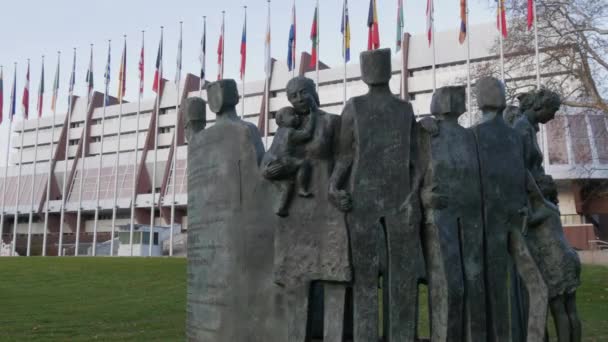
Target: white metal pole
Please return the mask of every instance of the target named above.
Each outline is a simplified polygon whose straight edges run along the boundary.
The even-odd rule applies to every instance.
[[[174,128],[173,150],[172,163],[173,167],[172,174],[172,195],[170,219],[169,256],[173,256],[173,239],[175,219],[176,191],[177,184],[176,183],[177,164],[178,142],[178,137],[180,101],[180,88],[181,74],[177,76],[176,89],[176,107],[175,105],[176,112]],[[182,30],[183,22],[180,22],[180,37],[179,66],[178,73],[181,73],[181,68]]]
[[[347,62],[346,58],[347,42],[347,31],[348,29],[346,21],[346,3],[345,1],[342,15],[343,31],[343,70],[344,74],[343,75],[343,103],[345,107],[347,100]]]
[[[152,256],[153,237],[155,216],[156,188],[156,175],[157,171],[158,149],[158,143],[160,107],[160,99],[163,92],[161,87],[162,83],[162,72],[163,68],[162,57],[163,52],[161,48],[160,68],[159,72],[159,76],[157,85],[158,93],[157,91],[156,106],[155,131],[154,136],[154,148],[153,165],[151,185],[152,185],[152,192],[150,220],[149,242],[149,256]],[[161,46],[162,48],[163,42],[163,33],[165,27],[161,26]]]
[[[21,189],[20,187],[22,172],[22,159],[23,155],[24,135],[26,119],[26,113],[24,107],[22,115],[23,114],[21,135],[21,139],[19,151],[19,163],[17,183],[16,198],[15,204],[14,219],[13,235],[12,240],[12,251],[11,255],[14,256],[16,255],[16,241],[18,220]],[[29,71],[30,59],[28,59],[28,73]],[[29,82],[29,79],[26,81]],[[29,88],[29,84],[27,87]]]
[[[84,183],[85,173],[85,169],[86,147],[88,143],[87,136],[89,126],[88,121],[89,111],[93,111],[92,104],[92,93],[93,89],[90,89],[90,82],[87,85],[87,113],[86,111],[82,137],[83,137],[81,154],[80,155],[80,172],[78,201],[76,231],[77,229],[76,238],[76,245],[75,256],[78,256],[78,249],[80,238],[80,228],[82,220],[82,195]],[[92,56],[93,44],[90,44],[91,50],[91,62],[89,67],[91,75],[88,77],[92,77],[93,70],[92,69]]]
[[[69,149],[71,119],[73,112],[73,88],[71,84],[69,87],[69,93],[67,126],[64,127],[66,134],[65,148],[64,165],[62,200],[60,219],[60,227],[58,249],[58,256],[62,256],[63,240],[63,236],[65,216],[65,208],[67,201],[67,177],[68,171]],[[76,48],[74,48],[74,61],[75,63]],[[74,71],[75,66],[73,66]]]
[[[406,57],[407,57],[405,53],[405,40],[404,38],[405,36],[402,29],[401,46],[402,59],[401,68],[401,91],[402,99],[405,100],[407,99],[406,86],[406,72],[408,71],[405,64]]]
[[[533,9],[534,25],[535,45],[536,67],[536,81],[537,89],[540,89],[541,85],[540,66],[540,58],[539,47],[538,30],[537,7],[536,0],[533,0]]]
[[[130,256],[133,256],[133,240],[135,220],[135,211],[137,191],[137,186],[136,188],[137,180],[138,154],[139,146],[139,134],[140,118],[141,108],[142,86],[141,82],[142,78],[142,75],[140,75],[140,85],[138,91],[138,100],[136,118],[136,136],[134,152],[133,177],[132,181],[133,187],[131,199],[131,208],[130,227],[129,240],[130,252]],[[144,49],[145,37],[145,31],[142,30],[142,50]],[[144,70],[142,65],[142,70],[139,71],[141,72]]]
[[[470,33],[469,27],[470,29],[469,22],[469,11],[468,0],[467,0],[466,5],[466,33],[467,55],[467,107],[469,123],[469,126],[472,126],[473,122],[472,103],[472,89],[471,80],[470,57]]]
[[[434,0],[430,0],[433,2],[432,4],[431,13],[431,19],[432,41],[432,73],[433,93],[434,93],[436,89],[436,42],[435,44],[436,38],[435,33],[434,16],[435,10],[434,12]]]
[[[319,0],[316,1],[317,19],[316,25],[317,31],[316,47],[317,53],[316,66],[316,80],[317,92],[319,91],[320,83],[319,71],[320,51],[320,15]]]
[[[292,24],[294,27],[294,40],[293,47],[289,47],[293,50],[291,51],[292,55],[292,78],[295,78],[297,57],[296,55],[297,49],[297,24],[296,13],[296,9],[295,5],[297,1],[293,0],[292,15]]]
[[[7,144],[7,148],[5,156],[5,169],[3,181],[3,189],[6,189],[7,183],[6,181],[8,176],[8,172],[9,164],[8,166],[10,150],[12,134],[11,130],[12,128],[12,117],[9,120],[9,126],[8,130],[9,134],[9,141]],[[7,191],[2,191],[2,206],[0,222],[0,240],[4,232],[4,225],[5,207],[6,195]]]
[[[114,240],[116,225],[118,194],[118,189],[119,163],[121,144],[122,125],[123,103],[123,98],[122,83],[125,81],[120,79],[126,77],[126,74],[121,70],[118,72],[123,74],[119,79],[119,110],[118,121],[117,144],[115,155],[114,174],[115,172],[114,187],[114,191],[112,211],[111,238],[110,256],[114,256]],[[123,52],[124,56],[121,57],[121,63],[122,67],[126,72],[126,66],[124,62],[126,58],[126,35],[123,35],[124,43],[124,48]]]
[[[29,256],[31,255],[31,239],[33,219],[34,205],[34,194],[36,179],[37,155],[38,149],[39,127],[40,122],[41,108],[40,97],[38,97],[37,112],[38,115],[36,124],[34,149],[33,168],[33,173],[30,192],[30,206],[28,222],[27,250],[26,255]],[[44,67],[44,54],[42,57],[42,64]],[[40,94],[40,88],[37,93]]]
[[[246,66],[245,64],[245,69],[243,70],[242,77],[242,90],[241,88],[242,94],[242,102],[241,119],[243,119],[244,121],[245,115],[245,82]],[[245,24],[245,29],[246,31],[247,19],[247,6],[243,6],[245,14],[245,21],[244,26]],[[246,59],[245,58],[245,62],[246,64]],[[247,48],[246,46],[245,49]]]
[[[268,54],[267,58],[269,59],[264,62],[267,64],[267,72],[265,86],[265,123],[264,121],[265,129],[265,147],[268,151],[269,147],[269,120],[270,122],[269,113],[270,113],[269,108],[270,101],[269,97],[270,91],[270,86],[272,71],[272,61],[270,45],[272,41],[268,41]],[[270,31],[270,25],[271,11],[270,0],[267,0],[268,6],[268,18],[267,16],[268,24],[268,30]],[[266,33],[270,36],[270,32]]]
[[[49,163],[46,194],[46,203],[43,235],[42,256],[46,256],[47,235],[48,227],[50,204],[50,198],[53,172],[52,165],[54,145],[55,131],[56,109],[56,104],[53,102],[52,109],[51,139],[49,157]],[[59,51],[57,52],[58,68],[60,64],[60,60],[61,52]],[[55,92],[57,91],[56,84],[53,84],[54,101],[56,101]],[[56,78],[60,77],[57,73]],[[56,69],[56,73],[60,72]]]
[[[99,222],[100,202],[100,187],[101,171],[103,164],[103,159],[104,141],[106,112],[108,97],[109,79],[110,75],[106,74],[110,71],[109,65],[106,65],[104,76],[105,87],[102,111],[100,144],[98,161],[98,165],[96,185],[96,200],[94,218],[93,234],[92,255],[96,257],[97,234]],[[111,52],[111,40],[108,40],[108,56]],[[110,63],[109,59],[106,63]],[[113,236],[111,238],[113,241]]]

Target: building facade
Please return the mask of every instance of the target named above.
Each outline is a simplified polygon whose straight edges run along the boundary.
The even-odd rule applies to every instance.
[[[77,244],[100,243],[111,240],[111,232],[130,224],[132,203],[134,208],[133,223],[139,225],[168,226],[171,221],[171,205],[175,206],[174,223],[187,230],[187,144],[185,140],[183,119],[175,106],[187,97],[207,95],[199,90],[200,79],[189,73],[181,82],[179,92],[173,83],[165,81],[161,94],[156,98],[143,99],[140,103],[119,103],[111,97],[109,106],[103,106],[103,94],[94,93],[90,102],[85,97],[73,97],[71,112],[15,123],[11,136],[11,153],[7,169],[0,170],[2,191],[2,240],[6,243],[16,240],[15,248],[20,255],[27,254],[28,244],[32,255],[41,255],[44,241],[46,255],[57,255],[60,242],[63,254],[73,253]],[[542,130],[538,137],[544,151],[546,171],[558,181],[560,205],[564,222],[579,238],[582,231],[590,240],[601,234],[608,207],[600,197],[591,204],[585,201],[581,180],[594,180],[600,182],[608,178],[608,124],[604,114],[580,112],[572,113],[562,112]],[[424,34],[411,36],[405,33],[403,53],[394,54],[391,86],[393,92],[410,100],[417,116],[428,115],[433,88],[432,53]],[[359,65],[355,62],[329,69],[324,64],[318,75],[318,86],[322,110],[339,115],[343,107],[345,90],[348,98],[366,93],[367,87],[360,79]],[[457,43],[457,30],[436,33],[436,86],[467,84],[467,49]],[[273,114],[288,103],[285,93],[285,85],[292,76],[285,63],[274,61],[269,90],[269,132],[265,143],[270,144],[276,127]],[[473,27],[476,34],[470,45],[471,69],[482,63],[498,63],[498,57],[491,52],[497,33],[492,24]],[[260,124],[260,114],[265,112],[265,80],[258,80],[245,83],[244,106],[236,106],[245,121]],[[301,56],[299,74],[317,80],[317,73],[307,68],[310,56],[305,53]],[[470,114],[463,115],[463,124],[470,125],[476,120],[474,102]],[[534,81],[535,74],[524,73],[513,77]],[[214,123],[215,115],[207,109],[208,126]],[[16,235],[14,229],[15,213],[17,217]],[[565,71],[551,70],[552,75]],[[177,162],[173,165],[174,154]]]

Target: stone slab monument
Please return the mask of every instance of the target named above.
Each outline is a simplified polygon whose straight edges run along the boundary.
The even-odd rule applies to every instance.
[[[256,127],[239,119],[234,108],[239,99],[236,84],[233,80],[222,80],[209,85],[207,89],[209,108],[218,115],[213,127],[204,129],[205,107],[201,100],[192,100],[187,106],[187,123],[189,140],[188,197],[189,208],[188,255],[188,301],[187,336],[189,341],[283,341],[280,331],[284,324],[277,310],[281,309],[277,302],[280,298],[272,277],[274,216],[271,207],[257,199],[264,196],[264,181],[258,168],[264,153],[262,142]]]
[[[340,116],[323,112],[314,81],[300,76],[289,81],[285,89],[289,105],[276,113],[278,128],[266,152],[256,127],[238,118],[235,108],[239,98],[234,80],[217,81],[207,86],[208,107],[217,115],[214,124],[207,128],[206,104],[201,98],[189,98],[183,107],[188,139],[188,257],[187,340],[201,342],[418,342],[418,284],[428,284],[432,342],[504,342],[545,340],[547,310],[550,306],[561,341],[580,342],[581,329],[576,307],[576,290],[580,283],[580,261],[565,240],[561,225],[555,185],[542,166],[543,158],[534,139],[537,125],[551,119],[559,106],[553,95],[541,92],[524,97],[521,109],[509,107],[509,123],[503,117],[506,106],[504,84],[491,77],[478,79],[476,87],[478,106],[482,113],[481,121],[469,129],[458,125],[458,118],[466,111],[464,87],[440,87],[433,95],[430,118],[417,122],[411,104],[396,97],[389,86],[392,71],[390,50],[382,49],[361,53],[361,74],[369,93],[349,99]]]

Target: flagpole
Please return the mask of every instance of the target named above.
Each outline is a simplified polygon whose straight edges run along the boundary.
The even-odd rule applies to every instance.
[[[43,87],[42,83],[45,80],[41,77],[40,83],[42,87],[39,84],[38,95],[38,104],[37,109],[38,113],[36,125],[34,156],[33,161],[33,173],[31,186],[30,199],[30,208],[28,224],[27,250],[26,255],[29,256],[31,255],[31,237],[33,220],[34,200],[34,194],[36,179],[37,155],[38,149],[39,127],[39,123],[42,112],[42,103],[40,98]],[[44,55],[42,55],[42,70],[44,69]],[[43,75],[43,71],[40,74]]]
[[[2,240],[4,221],[5,197],[6,191],[6,181],[8,174],[7,175],[8,169],[8,159],[10,151],[11,133],[12,120],[13,119],[9,120],[9,124],[8,137],[9,137],[7,145],[7,150],[5,156],[5,161],[4,166],[5,166],[2,189],[3,189],[2,196],[2,201],[0,213],[0,243]],[[0,66],[0,73],[3,77],[3,66]],[[9,112],[9,116],[11,115]]]
[[[403,30],[402,29],[401,36],[401,51],[402,55],[401,76],[401,90],[402,100],[407,100],[406,87],[406,79],[405,74],[407,71],[405,63],[405,46]]]
[[[435,34],[434,15],[435,11],[434,10],[434,0],[429,0],[432,2],[431,15],[431,19],[432,41],[432,71],[433,93],[435,92],[436,88],[436,46],[435,42],[436,38]]]
[[[121,57],[121,68],[119,71],[119,110],[118,121],[117,144],[115,155],[115,160],[114,171],[115,175],[114,180],[114,191],[112,211],[111,236],[110,249],[110,256],[114,256],[114,240],[116,225],[118,194],[118,188],[119,164],[121,144],[122,123],[123,105],[123,99],[124,95],[123,88],[123,83],[126,76],[126,63],[124,63],[126,59],[126,42],[127,36],[123,35],[124,46],[123,50],[123,54]]]
[[[156,179],[158,155],[158,136],[160,108],[160,99],[162,92],[162,73],[163,65],[162,60],[163,48],[163,38],[164,26],[161,26],[161,37],[159,67],[159,76],[157,82],[156,113],[155,123],[154,144],[153,166],[151,183],[152,187],[152,195],[151,204],[149,242],[148,240],[149,250],[149,256],[152,256],[153,235],[155,214],[156,188]]]
[[[320,79],[319,78],[319,71],[320,49],[320,15],[319,0],[316,1],[317,17],[317,24],[316,22],[317,30],[317,34],[316,47],[317,51],[316,66],[316,81],[317,91],[318,93],[320,85],[319,83]]]
[[[46,256],[47,235],[48,227],[50,199],[51,189],[52,182],[51,181],[53,174],[53,170],[52,166],[55,132],[56,108],[56,103],[52,102],[52,114],[51,135],[51,139],[49,157],[49,164],[47,182],[46,197],[45,220],[44,226],[43,237],[42,256]],[[59,50],[57,53],[57,68],[54,82],[53,87],[53,101],[56,101],[56,93],[58,90],[57,86],[58,86],[59,69],[61,52]]]
[[[537,89],[540,89],[541,85],[540,66],[539,44],[538,33],[537,9],[536,1],[537,0],[533,0],[533,5],[534,27],[535,44],[536,66],[536,77]]]
[[[271,40],[267,37],[269,39],[267,48],[268,52],[267,60],[265,61],[267,70],[265,86],[265,123],[264,121],[265,129],[265,142],[264,140],[266,150],[270,149],[269,148],[269,106],[270,102],[269,98],[270,88],[272,61],[270,44]],[[267,19],[268,21],[267,36],[271,35],[270,34],[270,28],[271,8],[270,4],[272,0],[267,0],[268,8],[268,15]]]
[[[469,11],[468,0],[466,0],[466,33],[467,55],[467,107],[469,123],[469,127],[473,125],[472,102],[472,89],[471,80],[470,57],[470,44],[469,15]]]
[[[203,87],[205,82],[206,66],[206,16],[203,16],[203,36],[201,50],[201,58],[202,56],[201,65],[201,78],[199,82],[199,97],[203,98],[202,97]]]
[[[14,220],[13,234],[12,241],[12,256],[16,256],[16,240],[19,210],[20,195],[21,191],[20,187],[22,172],[22,158],[23,154],[24,134],[26,118],[27,115],[25,107],[23,109],[23,114],[21,136],[21,140],[19,152],[19,165],[17,183],[16,199],[15,203]],[[30,59],[27,59],[28,63],[28,74],[29,72]],[[28,95],[28,103],[29,101],[29,93]],[[29,82],[29,78],[28,80],[25,82]],[[26,86],[29,88],[29,85]],[[29,102],[28,105],[29,108]]]
[[[142,63],[139,70],[140,74],[140,85],[138,91],[138,97],[136,119],[136,128],[135,132],[136,138],[135,142],[133,172],[133,177],[132,181],[133,187],[131,199],[131,205],[130,228],[129,236],[130,256],[133,256],[133,240],[135,220],[135,211],[137,191],[137,171],[138,161],[139,139],[140,114],[141,112],[141,101],[143,86],[142,84],[144,67],[142,57],[144,55],[140,56],[140,63]],[[145,44],[145,32],[146,31],[142,30],[142,53],[143,53]]]
[[[170,219],[169,256],[173,256],[173,239],[175,219],[176,191],[177,183],[176,185],[177,162],[179,125],[180,97],[181,76],[182,58],[182,34],[183,22],[180,20],[180,38],[178,56],[178,64],[176,80],[175,84],[177,92],[175,110],[176,108],[176,115],[174,128],[173,151],[172,161],[173,169],[171,183],[172,181],[172,195]]]
[[[109,80],[111,68],[110,67],[111,40],[108,40],[108,57],[104,74],[104,80],[105,86],[103,102],[101,125],[101,132],[97,174],[96,185],[96,200],[94,217],[93,238],[92,255],[96,256],[97,233],[99,221],[100,201],[100,185],[101,171],[103,163],[103,155],[105,126],[106,112],[108,97]],[[111,249],[110,256],[113,252]],[[110,237],[113,241],[113,236]]]
[[[500,65],[501,79],[504,85],[506,86],[505,81],[504,58],[503,39],[503,34],[502,5],[502,1],[504,0],[498,0],[497,5],[498,3],[498,12],[499,32],[499,36],[500,58]]]
[[[9,129],[8,127],[9,137],[5,157],[5,169],[3,181],[3,189],[6,189],[9,164],[8,166],[12,136],[11,132],[12,126],[12,114],[8,113],[11,117],[9,121]],[[4,190],[2,193],[2,206],[0,222],[0,239],[4,233],[4,225],[5,207],[6,195],[7,191]]]
[[[91,80],[89,79],[93,74],[92,66],[93,54],[93,44],[90,44],[91,52],[89,70],[87,76],[87,114],[86,112],[83,133],[83,141],[81,142],[82,148],[80,156],[80,164],[79,187],[76,230],[77,228],[76,239],[76,243],[75,256],[78,256],[78,249],[80,237],[80,229],[82,218],[82,194],[84,182],[85,170],[85,160],[86,156],[85,152],[88,141],[87,142],[88,119],[89,110],[92,110],[92,95]]]
[[[242,104],[241,119],[243,119],[244,121],[245,115],[245,86],[246,62],[246,58],[245,58],[242,75]],[[243,6],[245,15],[245,21],[244,23],[245,27],[244,29],[246,33],[247,23],[247,6]],[[245,54],[246,52],[247,47],[245,45]]]
[[[295,78],[296,66],[297,58],[296,54],[297,50],[296,46],[297,44],[297,28],[296,13],[296,9],[295,5],[297,1],[293,0],[292,15],[292,19],[293,23],[292,24],[294,28],[294,38],[293,45],[294,46],[290,47],[292,51],[292,64],[293,62],[292,69],[292,78]]]
[[[346,6],[347,4],[346,0],[345,0],[344,5],[342,16],[343,28],[343,73],[344,71],[343,78],[343,103],[346,107],[347,97],[347,60],[346,56],[347,50],[347,36],[348,24],[346,21],[346,14],[347,10]]]
[[[68,171],[69,149],[69,140],[70,134],[71,119],[73,112],[73,87],[72,83],[70,83],[69,88],[69,98],[68,105],[69,105],[68,112],[67,125],[68,126],[64,127],[66,134],[65,147],[64,166],[64,170],[62,192],[62,201],[60,217],[60,227],[58,247],[58,256],[62,256],[63,240],[63,236],[65,217],[65,208],[67,200],[67,175]],[[76,54],[76,48],[74,48],[74,59],[72,71],[73,73],[75,68]],[[75,82],[76,81],[71,78],[76,76],[72,73],[70,81],[71,82]]]

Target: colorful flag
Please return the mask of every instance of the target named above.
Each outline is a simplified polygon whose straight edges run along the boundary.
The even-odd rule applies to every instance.
[[[264,69],[266,77],[266,79],[269,79],[271,75],[272,67],[271,44],[271,35],[270,12],[270,7],[268,10],[267,24],[267,28],[265,42],[265,64]]]
[[[73,62],[70,79],[69,82],[69,91],[71,95],[74,91],[75,85],[75,78],[76,72],[75,74],[76,64],[76,50],[74,50],[73,58]]]
[[[506,10],[504,0],[496,0],[497,4],[497,27],[499,31],[500,32],[501,32],[503,37],[506,38],[508,37],[507,23],[506,14]]]
[[[241,43],[240,51],[241,57],[240,74],[241,80],[243,80],[245,75],[246,68],[247,46],[247,15],[245,11],[245,17],[243,27]]]
[[[467,34],[467,0],[460,0],[460,12],[461,22],[459,36],[459,43],[462,44],[465,42]]]
[[[58,57],[56,71],[53,84],[53,91],[51,103],[51,110],[55,112],[59,88],[59,83],[60,63],[60,55],[58,55]]]
[[[295,1],[292,8],[292,22],[290,28],[289,34],[288,49],[288,54],[287,63],[289,71],[295,70],[296,64],[296,12]]]
[[[224,19],[222,19],[222,24],[220,32],[220,37],[219,37],[217,53],[218,57],[218,75],[217,79],[219,80],[223,79],[224,63]]]
[[[118,99],[121,100],[124,98],[126,90],[126,61],[127,47],[126,40],[124,43],[122,56],[121,57],[121,61],[119,71],[119,75],[118,80],[119,78],[118,93]]]
[[[3,119],[3,101],[4,97],[3,86],[3,67],[0,66],[0,124],[2,123]]]
[[[311,31],[310,38],[312,42],[312,49],[311,54],[310,67],[316,67],[318,56],[318,7],[315,8],[315,9],[313,21]]]
[[[535,17],[534,8],[534,1],[536,0],[528,0],[527,7],[527,27],[530,31],[534,24],[534,15]]]
[[[45,80],[44,71],[44,57],[42,60],[41,75],[38,90],[38,100],[37,105],[38,117],[42,117],[43,107],[43,98],[45,85],[44,87]]]
[[[427,0],[426,16],[427,20],[427,38],[430,46],[432,42],[433,36],[434,14],[434,5],[433,0]]]
[[[112,46],[108,45],[108,49],[107,62],[105,71],[104,75],[105,85],[105,104],[108,105],[109,103],[109,87],[111,79],[111,47]]]
[[[11,89],[10,101],[10,107],[9,111],[10,119],[12,122],[14,115],[15,117],[16,109],[16,64],[15,66],[13,82],[13,85]]]
[[[142,44],[138,66],[139,78],[139,96],[143,96],[144,86],[144,73],[145,69],[144,65],[144,49],[145,45],[143,35],[142,38]]]
[[[343,6],[343,12],[341,30],[343,37],[342,55],[345,62],[350,62],[350,40],[351,36],[350,27],[349,17],[348,4],[347,0],[345,0]]]
[[[92,95],[94,86],[93,65],[93,48],[91,45],[90,61],[85,80],[88,86],[88,94],[87,94],[89,101],[92,99]]]
[[[369,8],[367,25],[368,27],[368,50],[377,49],[380,47],[380,41],[378,20],[377,13],[376,0],[370,0],[370,4]]]
[[[182,38],[183,36],[181,24],[180,22],[180,35],[178,43],[178,48],[176,64],[176,71],[175,80],[176,86],[178,86],[179,87],[181,79],[182,67],[182,58],[183,42]]]
[[[206,68],[206,16],[204,19],[204,27],[203,34],[201,40],[201,49],[199,59],[201,63],[201,69],[200,76],[201,82],[204,82],[205,78]]]
[[[26,79],[23,92],[22,99],[22,107],[24,119],[28,119],[29,115],[29,99],[30,77],[30,63],[28,59],[28,64],[26,74]]]
[[[396,52],[399,52],[401,50],[402,44],[403,31],[404,25],[403,0],[398,0],[397,20],[396,47]]]
[[[155,68],[156,66],[152,90],[158,94],[159,93],[161,78],[162,80],[162,66],[163,44],[163,33],[161,29],[161,36],[156,61]]]

